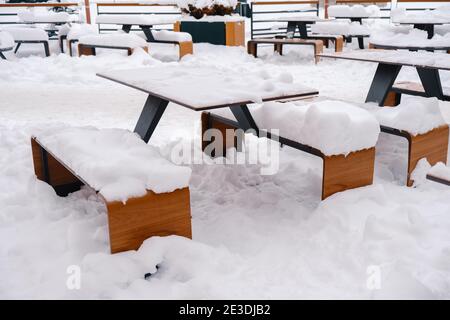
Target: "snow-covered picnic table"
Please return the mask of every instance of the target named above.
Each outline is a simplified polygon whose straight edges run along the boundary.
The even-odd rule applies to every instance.
[[[96,24],[106,24],[121,25],[124,32],[129,33],[133,25],[139,26],[144,33],[148,41],[155,41],[152,31],[153,26],[162,25],[166,25],[173,24],[181,18],[181,16],[162,17],[155,14],[147,15],[142,14],[138,15],[128,14],[117,14],[115,15],[98,15],[96,19]]]
[[[298,27],[300,35],[300,38],[306,39],[308,37],[307,32],[307,25],[311,25],[317,22],[323,22],[332,20],[334,19],[324,19],[317,16],[293,16],[291,17],[285,17],[273,19],[273,21],[287,23],[287,35],[291,34],[294,35],[297,28]]]
[[[400,71],[403,66],[414,67],[418,73],[426,96],[431,97],[436,97],[440,99],[445,100],[444,94],[439,74],[439,70],[450,70],[450,55],[442,53],[420,52],[385,51],[387,50],[363,50],[359,51],[355,51],[336,53],[331,53],[319,54],[320,57],[379,63],[365,102],[376,102],[383,106],[388,94],[392,90],[395,81]]]
[[[450,24],[450,11],[437,8],[439,9],[433,10],[427,10],[419,13],[419,12],[410,13],[403,9],[397,9],[392,12],[392,22],[394,23],[406,25],[413,25],[414,28],[427,31],[429,40],[434,36],[434,30],[436,25]]]
[[[247,104],[286,99],[293,99],[318,94],[317,90],[309,88],[294,81],[292,76],[288,73],[270,74],[264,71],[222,69],[224,68],[181,66],[171,66],[144,68],[129,70],[120,70],[96,74],[99,76],[147,93],[148,97],[134,131],[140,135],[144,141],[148,142],[152,134],[164,112],[169,102],[197,111],[224,108],[230,108],[242,129],[257,129],[255,122],[247,108]]]

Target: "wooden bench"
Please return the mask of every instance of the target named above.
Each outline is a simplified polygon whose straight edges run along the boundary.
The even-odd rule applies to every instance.
[[[152,236],[158,236],[177,235],[191,238],[190,196],[188,186],[170,192],[162,193],[156,193],[149,189],[141,196],[131,196],[124,202],[117,199],[111,200],[111,195],[107,196],[102,190],[93,186],[92,180],[92,176],[83,176],[69,163],[73,163],[73,154],[65,154],[44,144],[45,139],[39,136],[31,138],[32,153],[35,173],[38,179],[43,181],[52,186],[58,195],[63,196],[80,189],[83,185],[94,190],[105,204],[107,210],[110,245],[111,253],[138,249],[144,240]],[[67,142],[63,137],[57,137],[57,142],[63,144]],[[119,171],[111,170],[110,175],[121,175]],[[141,140],[130,133],[129,138]],[[95,154],[89,155],[89,159],[95,158]],[[121,149],[121,143],[118,143],[117,149]],[[86,156],[87,150],[83,150],[83,156]],[[109,163],[102,163],[102,165],[116,165]],[[72,152],[80,151],[73,147]],[[90,141],[90,147],[96,143]],[[127,148],[123,148],[122,152],[127,152]]]
[[[369,185],[373,183],[374,164],[375,156],[375,146],[361,150],[353,151],[346,155],[325,155],[323,151],[295,140],[280,136],[276,136],[265,130],[261,129],[257,133],[258,136],[263,136],[278,141],[281,145],[285,145],[321,158],[323,162],[322,179],[322,191],[321,198],[322,200],[338,192],[350,189]],[[202,127],[202,137],[205,137],[205,133],[210,129],[219,129],[223,138],[223,149],[217,153],[208,155],[215,157],[218,156],[224,156],[228,148],[235,148],[239,151],[242,144],[242,136],[234,134],[230,135],[227,130],[236,131],[239,127],[238,123],[230,117],[210,111],[211,112],[203,112],[201,117]],[[208,141],[202,140],[202,148],[206,153]],[[306,99],[311,100],[311,98]]]
[[[6,61],[6,58],[3,53],[4,52],[12,51],[14,49],[15,43],[13,38],[10,34],[6,32],[0,31],[0,59],[5,59]]]
[[[315,62],[317,63],[319,60],[318,54],[323,53],[323,42],[319,40],[299,39],[298,38],[292,39],[283,39],[279,38],[277,39],[257,39],[249,40],[247,46],[248,53],[257,58],[257,48],[258,44],[274,44],[274,51],[275,51],[282,55],[282,49],[283,45],[301,45],[312,46],[314,49]]]
[[[180,26],[179,23],[176,23],[173,31],[164,30],[158,31],[151,30],[151,34],[146,34],[147,41],[151,43],[159,43],[172,44],[178,46],[179,50],[179,56],[180,60],[184,55],[193,54],[193,45],[192,36],[188,33],[179,31]]]
[[[140,48],[147,52],[148,52],[148,48],[145,40],[135,35],[127,34],[104,34],[100,35],[92,35],[80,37],[78,40],[78,52],[79,56],[86,55],[96,55],[96,48],[122,50],[126,50],[128,55],[131,55],[136,48]]]

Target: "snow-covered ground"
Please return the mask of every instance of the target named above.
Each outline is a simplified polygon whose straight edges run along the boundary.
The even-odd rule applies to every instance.
[[[19,59],[0,63],[0,298],[137,298],[141,299],[202,298],[450,298],[450,189],[419,178],[416,188],[406,188],[406,140],[381,134],[377,147],[375,180],[373,185],[340,193],[320,202],[321,159],[284,147],[280,153],[280,169],[276,175],[262,176],[257,165],[194,165],[190,183],[192,215],[193,240],[176,237],[150,238],[138,251],[109,255],[105,208],[93,193],[85,189],[64,198],[59,198],[49,186],[35,179],[31,158],[30,135],[57,124],[79,125],[133,129],[146,98],[145,94],[95,76],[96,72],[156,65],[185,65],[261,69],[269,73],[290,72],[296,80],[319,90],[322,96],[363,103],[376,67],[370,63],[324,60],[315,66],[310,50],[294,49],[282,57],[272,56],[268,47],[261,60],[248,56],[243,48],[228,48],[203,44],[194,46],[195,54],[177,62],[176,49],[169,46],[151,46],[152,57],[139,50],[132,57],[104,52],[97,57],[72,58],[55,54],[48,58],[28,56],[33,48],[23,49]],[[200,113],[170,104],[150,142],[166,154],[180,141],[187,143],[197,138]],[[81,267],[81,286],[79,290],[68,290],[67,279]],[[444,118],[450,123],[450,103],[440,103]],[[399,78],[416,79],[415,70],[404,70]],[[441,73],[445,83],[450,84],[449,74]],[[155,273],[145,280],[146,273]]]

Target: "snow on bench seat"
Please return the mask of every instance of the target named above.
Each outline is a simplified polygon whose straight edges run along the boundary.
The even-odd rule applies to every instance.
[[[48,41],[48,34],[43,29],[28,27],[9,27],[1,29],[11,34],[15,41]]]
[[[91,127],[77,128],[60,127],[45,130],[31,139],[34,168],[37,178],[50,184],[60,196],[77,190],[84,184],[99,192],[99,200],[104,201],[108,217],[108,227],[111,253],[138,249],[144,240],[152,236],[161,236],[176,235],[191,238],[190,198],[188,184],[192,170],[187,167],[176,166],[161,156],[157,149],[148,145],[135,134],[123,129],[96,129]]]
[[[158,41],[179,42],[192,42],[192,37],[189,33],[185,32],[178,32],[166,30],[159,30],[161,31],[152,30],[152,34],[155,40]]]
[[[147,26],[152,25],[156,25],[173,24],[182,17],[180,16],[164,16],[153,14],[148,15],[140,14],[133,15],[131,14],[117,14],[111,15],[104,14],[96,16],[96,24],[107,24],[130,25],[145,25]]]
[[[450,34],[442,36],[437,34],[432,37],[434,38],[428,39],[428,34],[426,31],[417,29],[412,29],[407,33],[397,33],[389,31],[379,32],[373,33],[370,38],[369,42],[372,44],[377,45],[395,46],[402,47],[411,47],[418,48],[422,47],[426,48],[441,47],[450,47]]]
[[[351,152],[372,148],[376,144],[380,130],[379,124],[375,117],[365,110],[345,102],[329,100],[325,100],[302,105],[300,108],[296,103],[267,102],[262,105],[250,108],[252,115],[260,129],[278,129],[280,136],[320,150],[325,156],[340,155],[347,155]],[[233,114],[227,108],[211,111],[215,114],[234,120]]]
[[[94,46],[115,47],[124,47],[133,49],[147,47],[147,42],[139,36],[133,34],[119,33],[114,33],[112,34],[90,35],[84,35],[79,38],[79,43],[81,44]]]
[[[161,156],[156,148],[148,145],[135,134],[126,130],[118,129],[98,129],[90,127],[80,128],[71,128],[63,127],[58,129],[52,129],[36,135],[37,140],[57,158],[69,167],[91,187],[102,194],[107,201],[119,201],[126,202],[129,198],[142,196],[149,190],[158,193],[164,193],[187,187],[191,172],[191,168],[178,166],[173,164]]]

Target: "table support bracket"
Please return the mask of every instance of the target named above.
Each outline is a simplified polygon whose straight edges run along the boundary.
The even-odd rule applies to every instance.
[[[149,95],[144,106],[135,128],[133,132],[137,133],[147,144],[150,139],[169,102],[160,98],[150,95]]]
[[[375,102],[379,104],[379,106],[383,106],[386,98],[394,83],[400,71],[402,66],[398,65],[386,64],[380,63],[378,66],[370,88],[365,102]]]

